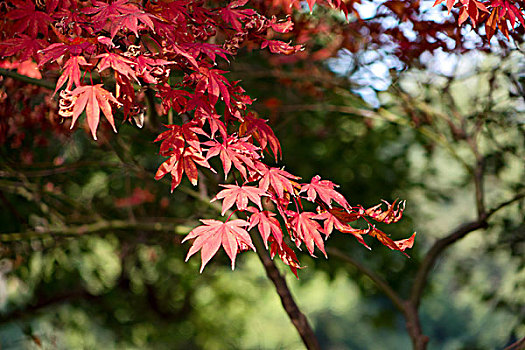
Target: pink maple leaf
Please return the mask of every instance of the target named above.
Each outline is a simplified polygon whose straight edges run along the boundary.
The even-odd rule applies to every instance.
[[[70,91],[74,83],[77,87],[81,86],[80,79],[81,72],[80,71],[80,66],[82,65],[86,66],[90,64],[88,64],[83,56],[71,56],[65,64],[62,75],[59,78],[56,85],[55,94],[63,85],[67,81],[66,89]]]
[[[262,211],[261,197],[267,195],[265,191],[253,186],[222,185],[221,186],[226,188],[218,193],[212,200],[212,202],[218,199],[223,199],[222,211],[221,216],[236,203],[237,208],[242,211],[247,209],[248,201],[249,200],[256,204]]]
[[[201,273],[208,262],[216,253],[222,244],[222,246],[231,260],[232,271],[235,266],[236,255],[241,251],[249,249],[256,250],[253,244],[250,236],[244,227],[250,225],[247,221],[240,219],[231,220],[224,223],[220,221],[211,219],[212,220],[200,220],[204,225],[199,226],[193,230],[186,236],[182,242],[184,242],[190,239],[196,238],[187,254],[186,261],[194,254],[200,250],[202,263],[200,270]]]
[[[101,72],[108,68],[111,68],[121,74],[125,76],[129,79],[133,78],[140,85],[139,81],[130,65],[135,63],[134,62],[118,54],[112,53],[105,53],[94,57],[101,60],[98,65],[98,71]]]
[[[253,213],[250,217],[250,225],[247,230],[251,230],[253,227],[257,226],[262,238],[266,248],[268,249],[268,240],[272,235],[275,240],[277,244],[281,247],[283,242],[283,235],[281,227],[278,220],[275,218],[276,214],[268,211],[259,211],[255,208],[251,207],[247,209]]]
[[[307,193],[307,200],[315,203],[317,196],[331,209],[331,201],[333,200],[343,206],[346,210],[350,210],[350,207],[345,198],[341,194],[334,190],[334,187],[339,187],[332,182],[328,180],[321,180],[320,176],[316,175],[312,179],[310,184],[303,184],[300,193],[305,192]]]
[[[294,187],[298,185],[294,180],[301,179],[281,169],[275,168],[268,168],[263,174],[263,176],[259,183],[259,187],[264,190],[267,191],[270,185],[280,199],[284,197],[284,190],[293,195],[294,193]]]
[[[115,132],[117,132],[115,126],[110,103],[111,102],[118,105],[120,104],[113,95],[102,87],[103,84],[96,84],[98,85],[81,86],[72,91],[71,94],[76,100],[74,103],[71,128],[85,108],[87,121],[93,137],[96,141],[96,133],[100,118],[101,109],[103,113]]]
[[[291,224],[294,231],[296,235],[296,243],[299,248],[301,242],[304,242],[310,254],[314,257],[314,250],[316,245],[320,249],[327,258],[327,255],[324,247],[324,243],[320,233],[324,231],[318,222],[314,220],[316,218],[316,214],[311,212],[305,212],[301,213],[296,213],[292,219]]]

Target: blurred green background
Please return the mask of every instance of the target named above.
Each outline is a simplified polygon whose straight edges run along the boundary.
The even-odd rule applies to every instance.
[[[4,349],[303,349],[302,345],[256,255],[248,252],[240,255],[236,270],[232,272],[222,250],[199,275],[199,258],[183,262],[189,246],[179,241],[201,219],[218,215],[201,194],[215,195],[220,178],[206,171],[200,175],[204,188],[195,189],[184,179],[183,187],[170,194],[168,180],[157,182],[152,178],[162,160],[153,141],[165,120],[149,115],[143,130],[124,123],[115,136],[106,128],[95,143],[82,127],[60,133],[49,131],[46,118],[24,126],[23,138],[6,132],[1,143],[0,180],[0,346]],[[407,238],[413,231],[419,232],[409,259],[369,238],[370,252],[353,238],[335,232],[326,244],[335,247],[378,274],[400,295],[406,298],[422,258],[435,241],[476,216],[475,193],[472,173],[476,160],[470,143],[450,123],[476,135],[474,141],[485,162],[485,201],[489,210],[524,191],[524,147],[523,58],[512,54],[503,58],[480,53],[447,57],[457,68],[445,72],[430,59],[418,69],[398,71],[379,58],[371,60],[345,53],[327,63],[303,63],[275,66],[262,56],[246,52],[229,68],[231,79],[242,79],[244,88],[256,99],[255,108],[261,117],[268,118],[282,144],[285,168],[307,181],[316,173],[335,182],[353,205],[372,206],[384,200],[407,199],[407,208],[402,222],[384,228],[395,239]],[[424,333],[430,337],[429,349],[499,349],[525,336],[525,251],[524,200],[509,205],[490,218],[489,228],[471,233],[444,252],[433,269],[419,310]],[[411,345],[403,317],[368,277],[336,257],[313,259],[301,252],[297,255],[304,266],[297,280],[283,264],[279,264],[299,304],[312,323],[324,349],[409,349]],[[377,74],[385,83],[378,86],[363,80],[365,69]]]

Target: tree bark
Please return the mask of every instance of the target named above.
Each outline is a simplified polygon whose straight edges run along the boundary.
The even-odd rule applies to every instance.
[[[284,309],[300,336],[307,349],[312,350],[320,350],[321,348],[313,330],[306,317],[299,308],[294,299],[284,277],[280,273],[274,262],[267,253],[267,252],[260,238],[256,233],[252,237],[257,250],[257,254],[265,269],[267,276],[274,285],[279,296]]]

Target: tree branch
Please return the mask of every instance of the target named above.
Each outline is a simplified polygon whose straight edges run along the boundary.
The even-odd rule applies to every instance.
[[[12,78],[19,81],[35,85],[46,88],[50,90],[54,90],[55,88],[55,83],[53,82],[41,79],[32,78],[25,75],[20,74],[13,71],[2,68],[0,68],[0,75],[1,75]]]
[[[412,289],[410,299],[416,308],[419,306],[424,288],[425,288],[430,271],[438,258],[448,247],[468,234],[481,228],[487,228],[488,226],[487,219],[501,209],[525,197],[525,193],[520,193],[511,199],[500,204],[486,213],[482,218],[462,225],[445,237],[436,241],[426,255],[416,275]]]
[[[287,285],[285,278],[280,273],[273,261],[268,254],[259,236],[256,234],[252,236],[257,250],[257,254],[265,269],[267,276],[274,285],[281,300],[282,305],[299,334],[307,349],[321,349],[321,348],[312,328],[309,323],[305,315],[301,311],[295,301]]]
[[[404,302],[400,296],[389,286],[389,284],[374,272],[361,264],[344,253],[338,249],[331,247],[327,247],[327,252],[332,255],[337,257],[347,263],[355,267],[362,273],[371,279],[381,291],[383,291],[387,297],[391,300],[398,310],[399,309],[403,314],[405,311]]]
[[[181,227],[181,222],[133,222],[118,220],[114,220],[112,221],[100,221],[89,224],[74,226],[68,226],[52,228],[46,228],[42,230],[30,230],[21,232],[7,233],[0,233],[0,242],[7,242],[20,241],[45,238],[49,236],[79,236],[89,234],[95,234],[112,230],[139,230],[161,232],[178,232],[177,228]]]
[[[488,226],[486,221],[481,221],[478,220],[461,225],[447,236],[441,239],[437,240],[428,252],[419,268],[415,278],[411,293],[411,300],[417,308],[419,306],[422,294],[427,282],[428,276],[437,259],[442,253],[449,246],[470,233],[481,228],[485,228]]]
[[[510,345],[503,350],[517,350],[524,349],[525,347],[525,337],[524,337]]]

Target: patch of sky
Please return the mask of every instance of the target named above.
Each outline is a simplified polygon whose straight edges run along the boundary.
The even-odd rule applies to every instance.
[[[369,50],[355,54],[345,49],[341,50],[336,57],[329,60],[327,64],[330,69],[337,74],[348,78],[353,84],[351,91],[357,94],[373,107],[377,108],[381,104],[377,93],[387,90],[392,83],[390,70],[398,71],[407,67],[400,61],[394,53],[396,46],[393,44],[388,46],[384,44],[379,50],[376,46]],[[450,77],[454,76],[459,77],[472,74],[472,69],[486,56],[479,52],[473,51],[462,55],[445,52],[441,49],[437,49],[433,53],[425,52],[420,56],[420,61],[427,71],[434,76]],[[364,1],[360,4],[356,4],[355,7],[362,20],[379,21],[384,28],[391,28],[398,27],[409,40],[415,41],[418,35],[413,29],[413,24],[409,21],[401,22],[394,16],[389,15],[389,10],[383,6],[384,1]],[[444,23],[452,17],[443,5],[434,6],[434,0],[420,2],[420,20],[425,20],[437,23]],[[478,32],[474,32],[469,24],[464,24],[461,29],[461,33],[464,38],[464,48],[473,49],[483,44]],[[449,49],[454,49],[457,42],[443,33],[436,33],[436,40],[444,41]],[[497,43],[491,47],[493,51],[500,51]],[[379,15],[386,15],[380,19],[375,19]],[[388,42],[389,38],[384,38],[382,42]],[[370,33],[362,32],[365,36]],[[363,31],[368,30],[364,26]],[[508,44],[514,46],[513,42]],[[432,42],[432,38],[427,39]]]

